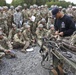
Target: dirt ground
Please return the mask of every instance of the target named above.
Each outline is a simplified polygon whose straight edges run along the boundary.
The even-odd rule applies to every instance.
[[[0,64],[0,75],[49,75],[49,71],[44,69],[43,67],[42,69],[41,62],[41,57],[39,51],[40,48],[38,47],[34,47],[34,51],[30,52],[28,52],[25,54],[26,53],[22,53],[18,50],[15,50],[16,54],[17,54],[17,58],[8,59],[4,57],[2,60],[2,62]]]

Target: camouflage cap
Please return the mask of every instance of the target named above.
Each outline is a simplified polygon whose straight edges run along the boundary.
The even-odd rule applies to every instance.
[[[35,8],[37,8],[37,5],[35,4],[32,6]]]
[[[19,7],[17,8],[22,9],[22,6],[20,5],[17,6]]]
[[[47,3],[46,5],[45,3],[45,7],[48,7]]]
[[[40,24],[37,26],[43,28],[43,24]]]
[[[31,5],[30,8],[31,9],[34,7]]]
[[[12,22],[12,27],[16,27],[17,26],[13,23]]]
[[[45,18],[43,18],[42,17],[41,22],[46,22]]]
[[[24,7],[28,7],[27,6],[26,2],[25,4],[23,4]]]
[[[42,7],[38,6],[39,9]]]
[[[71,5],[67,6],[70,8],[73,6]]]
[[[14,6],[10,6],[10,9],[14,9]]]
[[[16,7],[15,10],[19,10],[19,7]]]
[[[41,8],[45,7],[43,6],[45,5],[41,5]]]
[[[59,9],[62,9],[62,6],[59,6]]]
[[[21,32],[22,30],[21,29],[17,29],[17,33]]]
[[[24,26],[28,24],[27,23],[23,23]]]
[[[27,25],[24,27],[29,28],[30,28],[30,25]]]
[[[8,6],[3,6],[3,9],[8,9]]]

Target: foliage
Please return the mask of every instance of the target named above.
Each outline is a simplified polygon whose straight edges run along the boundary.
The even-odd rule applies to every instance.
[[[51,5],[56,5],[64,7],[66,7],[71,4],[74,5],[74,4],[69,2],[65,2],[65,0],[61,1],[57,0],[13,0],[12,5],[16,6],[15,7],[19,5],[23,5],[25,3],[29,6],[34,4],[41,5],[47,4],[50,8]],[[5,0],[0,0],[0,6],[6,5]],[[8,4],[8,6],[9,6],[9,5]]]
[[[50,2],[45,3],[50,7],[52,5],[56,5],[61,6],[65,8],[69,6],[70,4],[73,5],[75,5],[73,3],[62,1],[54,1],[56,2],[52,1]]]
[[[6,4],[5,0],[0,0],[0,6],[6,5]]]

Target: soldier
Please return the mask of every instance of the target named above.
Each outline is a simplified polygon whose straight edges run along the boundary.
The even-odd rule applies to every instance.
[[[47,36],[50,40],[50,38],[54,37],[55,32],[54,25],[52,25],[51,24],[50,29],[47,33]]]
[[[68,9],[66,10],[66,14],[71,17],[73,16],[72,11],[73,13],[72,6],[73,5],[69,5]]]
[[[11,41],[7,41],[9,40],[4,36],[2,32],[0,32],[0,53],[3,52],[5,52],[1,54],[3,55],[4,53],[7,54],[13,49],[13,48],[10,42]]]
[[[32,21],[32,15],[28,21],[30,22],[28,24],[30,25],[31,31],[34,36],[37,34],[35,34],[37,26],[36,22],[36,18],[34,21]],[[37,18],[35,16],[33,17]]]
[[[48,49],[44,44],[43,38],[47,38],[46,37],[47,30],[43,28],[43,26],[44,25],[40,24],[39,23],[38,28],[36,31],[37,38],[37,42],[40,47],[40,51],[38,52],[42,53],[43,52],[47,54],[48,50]]]
[[[71,39],[71,45],[72,45],[76,46],[76,34],[72,36]]]
[[[46,36],[47,30],[43,28],[43,25],[41,24],[39,24],[38,27],[37,31],[36,29],[37,41],[40,47],[42,46],[42,38]]]
[[[72,11],[73,16],[73,20],[75,24],[76,27],[76,7],[72,7],[73,13]]]
[[[3,30],[4,33],[5,31],[5,25],[4,21],[6,18],[4,16],[3,9],[4,8],[0,7],[0,26]]]
[[[54,17],[53,19],[52,14],[50,10],[48,13],[48,20],[47,25],[47,29],[49,29],[51,24],[54,24]]]
[[[48,18],[48,11],[49,11],[47,7],[46,9],[44,5],[41,5],[41,14],[44,19],[45,17],[46,22]]]
[[[22,13],[20,11],[19,7],[16,7],[16,12],[15,12],[13,17],[14,21],[14,22],[17,26],[17,28],[21,28],[22,27],[23,19]]]
[[[26,52],[26,48],[28,48],[28,44],[25,40],[22,34],[20,29],[18,29],[16,34],[14,35],[13,42],[13,47],[17,49],[20,48],[21,48],[22,53],[23,52]]]
[[[22,50],[23,51],[25,51],[28,47],[34,43],[35,43],[35,39],[31,32],[30,27],[29,25],[26,25],[26,29],[23,31],[23,35],[24,39],[26,42],[26,44]]]
[[[29,13],[28,15],[28,13],[27,4],[24,4],[24,9],[22,11],[23,18],[23,22],[27,22],[28,18]]]
[[[8,39],[12,42],[13,42],[13,38],[14,36],[17,32],[17,28],[15,24],[12,24],[12,28],[9,32]]]
[[[42,18],[41,21],[38,22],[38,24],[42,24],[43,26],[43,28],[47,29],[47,26],[45,18]]]
[[[42,18],[41,12],[40,11],[40,7],[38,7],[36,17],[36,22],[38,23]]]
[[[14,35],[13,40],[13,48],[19,49],[17,48],[23,48],[25,44],[25,41],[24,40],[20,29],[17,29],[17,33]]]
[[[8,23],[7,25],[8,17],[8,7],[7,6],[3,6],[3,17],[5,18],[4,21],[4,34],[5,32],[8,37]]]
[[[10,9],[8,11],[8,18],[7,23],[9,28],[8,29],[9,32],[12,27],[13,19],[14,11],[15,13],[14,6],[10,6]]]

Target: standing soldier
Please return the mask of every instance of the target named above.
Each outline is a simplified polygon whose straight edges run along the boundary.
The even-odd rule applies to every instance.
[[[6,14],[4,14],[3,9],[4,8],[0,7],[0,27],[4,30],[2,31],[6,34],[8,30],[7,27],[8,29],[7,25],[7,21]]]
[[[8,18],[7,22],[9,29],[8,27],[8,31],[10,31],[12,27],[13,19],[14,11],[15,13],[14,6],[10,6],[10,9],[8,11]]]
[[[66,11],[66,14],[71,17],[73,16],[72,11],[73,13],[72,6],[73,5],[69,5],[69,6]]]
[[[28,13],[27,4],[24,4],[24,9],[22,10],[23,20],[25,22],[27,22],[28,18]]]
[[[13,17],[14,21],[15,25],[16,23],[17,28],[21,28],[22,27],[23,19],[22,13],[20,11],[19,7],[16,7],[16,12],[15,12]]]
[[[8,7],[7,6],[3,6],[3,14],[5,19],[4,22],[4,31],[8,37],[8,26],[7,22],[8,18]]]
[[[76,27],[76,7],[72,7],[73,11],[72,13],[73,15],[73,19]]]
[[[37,10],[36,19],[37,24],[42,18],[40,10],[40,5]]]

